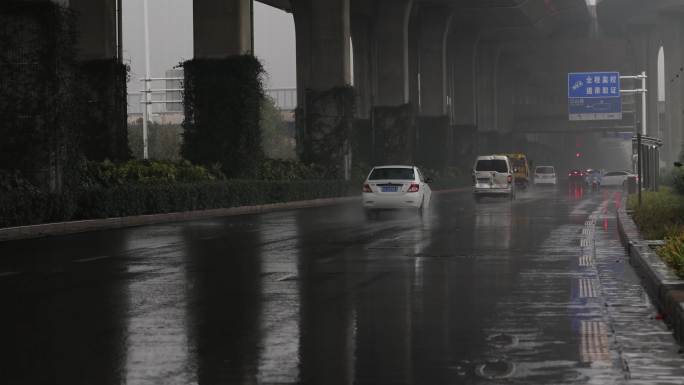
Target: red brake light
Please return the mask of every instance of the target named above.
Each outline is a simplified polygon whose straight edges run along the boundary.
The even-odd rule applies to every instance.
[[[408,192],[418,192],[419,190],[419,184],[413,183],[412,183],[407,191]]]
[[[371,193],[372,191],[369,185],[370,184],[364,184],[363,187],[363,192],[366,193]]]
[[[513,177],[510,175],[508,175],[507,180],[509,184],[512,183]]]

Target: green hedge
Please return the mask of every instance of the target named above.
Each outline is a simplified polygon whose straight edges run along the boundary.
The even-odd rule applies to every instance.
[[[633,210],[632,217],[639,228],[643,236],[647,239],[662,239],[669,234],[675,229],[684,225],[684,196],[675,193],[670,189],[663,187],[659,192],[642,192],[642,205],[638,206],[637,194],[630,195],[628,202],[628,208]]]
[[[0,227],[14,226],[80,219],[102,218],[232,207],[345,196],[358,192],[355,188],[345,181],[335,180],[276,181],[238,180],[196,182],[194,183],[159,184],[134,184],[109,187],[91,187],[74,194],[51,194],[33,190],[0,191]]]

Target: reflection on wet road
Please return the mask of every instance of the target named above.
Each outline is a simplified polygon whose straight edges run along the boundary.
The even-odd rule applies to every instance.
[[[648,318],[653,310],[643,294],[616,238],[614,209],[620,193],[546,189],[523,192],[516,201],[488,199],[476,205],[468,193],[435,194],[431,211],[422,218],[412,214],[384,213],[376,220],[366,220],[356,204],[110,231],[26,241],[0,243],[0,296],[2,300],[0,380],[3,384],[480,384],[502,381],[520,384],[603,384],[636,383],[682,383],[683,362],[671,337],[660,322]]]

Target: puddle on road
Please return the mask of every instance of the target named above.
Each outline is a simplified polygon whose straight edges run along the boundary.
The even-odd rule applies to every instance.
[[[492,380],[495,379],[504,379],[512,376],[515,371],[515,364],[504,360],[491,360],[477,366],[475,372],[479,377]]]

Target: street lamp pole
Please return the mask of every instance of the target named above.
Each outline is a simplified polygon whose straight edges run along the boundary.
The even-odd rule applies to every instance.
[[[150,63],[149,56],[149,36],[148,13],[148,0],[144,0],[144,34],[145,56],[145,75],[143,93],[144,99],[143,122],[143,131],[142,135],[143,139],[143,159],[149,159],[148,148],[148,130],[149,108],[150,103],[149,96]]]

